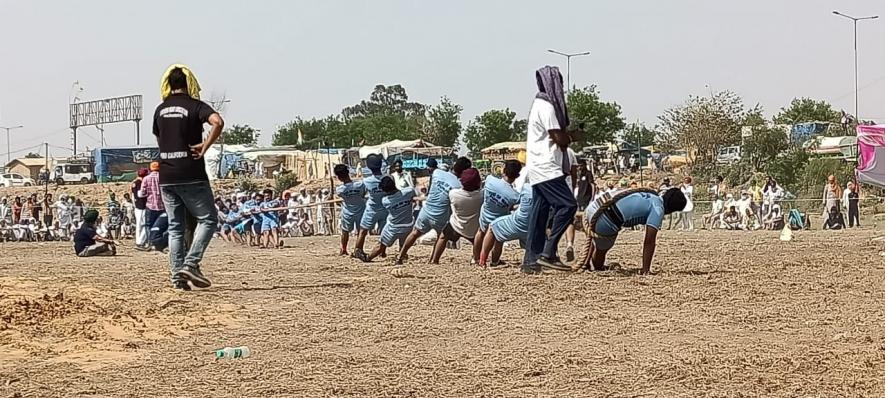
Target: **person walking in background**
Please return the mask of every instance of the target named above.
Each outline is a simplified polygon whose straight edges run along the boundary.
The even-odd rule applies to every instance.
[[[847,215],[848,216],[847,225],[852,228],[856,227],[860,227],[859,216],[859,194],[858,190],[853,182],[848,182],[845,190],[843,194],[843,205],[846,209]]]
[[[839,209],[839,201],[843,199],[842,196],[843,192],[835,176],[833,175],[829,175],[824,188],[823,199],[824,210],[823,215],[823,219],[826,220],[830,217],[830,213],[833,208]]]
[[[686,176],[683,181],[681,190],[686,199],[686,204],[681,212],[682,222],[682,230],[687,231],[693,231],[694,227],[693,218],[694,214],[692,177]]]
[[[212,284],[201,272],[200,263],[217,226],[217,212],[214,207],[214,196],[206,171],[204,155],[221,135],[225,123],[220,115],[207,104],[199,100],[199,85],[192,72],[185,67],[173,65],[167,72],[162,81],[164,95],[163,101],[155,110],[153,131],[157,139],[163,173],[159,175],[159,184],[164,207],[168,215],[169,252],[172,282],[176,289],[189,290],[188,282],[199,288],[207,288]],[[185,241],[185,232],[188,214],[194,218],[197,223],[189,249]],[[208,136],[203,140],[203,126],[206,122],[211,126]]]
[[[159,170],[160,166],[159,162],[152,162],[150,165],[150,173],[142,179],[137,196],[145,201],[144,229],[146,229],[145,233],[148,234],[154,223],[164,211],[163,201],[159,183],[160,179]],[[142,247],[151,247],[148,243],[150,236],[145,236]]]
[[[136,233],[135,242],[136,246],[143,246],[147,244],[148,236],[150,229],[146,224],[145,220],[147,199],[139,196],[143,180],[149,173],[148,169],[144,168],[140,168],[137,172],[137,176],[130,186],[130,192],[134,200],[135,212],[134,210]]]
[[[528,179],[532,184],[533,198],[527,243],[521,271],[528,274],[540,273],[542,268],[561,271],[570,271],[571,267],[563,263],[557,256],[558,245],[568,226],[572,224],[577,210],[577,202],[566,181],[571,171],[567,153],[571,138],[568,133],[569,121],[563,88],[563,79],[557,67],[545,66],[536,72],[538,91],[531,108],[528,120],[527,142],[526,146],[527,156]],[[548,236],[547,227],[551,209],[554,213],[552,226]]]

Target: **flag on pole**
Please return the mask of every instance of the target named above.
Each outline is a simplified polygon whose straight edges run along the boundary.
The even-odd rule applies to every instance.
[[[299,145],[303,145],[303,134],[300,128],[298,129],[297,144]]]

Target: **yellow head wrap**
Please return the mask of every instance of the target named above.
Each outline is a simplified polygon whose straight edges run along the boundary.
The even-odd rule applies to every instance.
[[[199,100],[201,88],[193,72],[186,66],[182,64],[173,64],[167,68],[166,72],[162,76],[160,87],[162,100],[164,100],[173,93],[168,82],[168,78],[172,70],[176,68],[180,68],[187,78],[188,94],[194,99]]]

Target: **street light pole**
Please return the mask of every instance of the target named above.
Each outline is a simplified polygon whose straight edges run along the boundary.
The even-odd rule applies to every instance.
[[[548,52],[562,56],[566,57],[567,61],[567,91],[571,91],[570,76],[570,61],[572,57],[583,56],[590,55],[590,51],[588,51],[577,53],[565,53],[557,51],[552,49],[548,49]]]
[[[854,62],[855,94],[855,115],[856,123],[860,123],[859,108],[859,89],[858,66],[857,28],[857,22],[863,20],[870,20],[877,19],[878,15],[863,17],[853,17],[842,13],[838,11],[833,11],[833,14],[849,19],[853,21],[854,35]]]
[[[0,129],[4,129],[6,131],[7,145],[7,165],[11,160],[11,155],[10,136],[10,132],[11,130],[23,128],[25,126],[19,125],[18,126],[6,127],[0,127]]]

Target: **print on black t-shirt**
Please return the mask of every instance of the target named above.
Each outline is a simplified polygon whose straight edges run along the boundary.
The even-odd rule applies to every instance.
[[[154,117],[153,131],[157,138],[160,155],[160,164],[159,181],[160,185],[189,183],[209,180],[205,170],[205,163],[202,158],[198,160],[193,159],[190,146],[201,143],[203,139],[203,124],[207,123],[209,118],[215,111],[207,104],[201,101],[193,99],[185,94],[173,94],[157,107]]]

